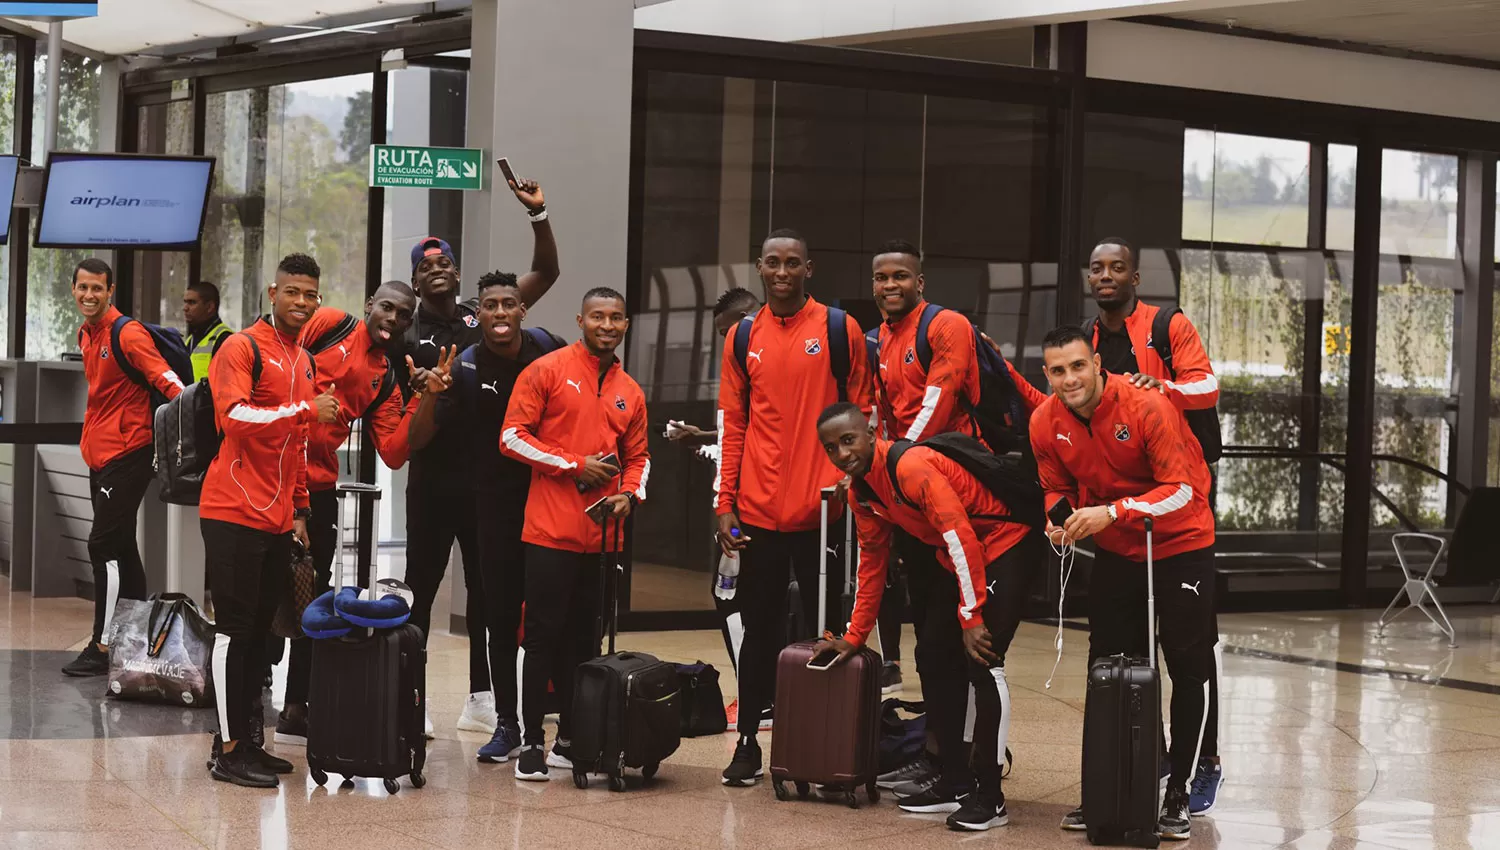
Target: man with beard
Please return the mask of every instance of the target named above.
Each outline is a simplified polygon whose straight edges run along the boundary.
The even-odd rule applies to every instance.
[[[307,545],[309,507],[306,483],[306,448],[309,425],[336,421],[340,405],[331,389],[315,393],[312,357],[297,343],[301,330],[318,306],[320,269],[311,257],[297,253],[282,259],[269,291],[272,313],[226,341],[210,365],[216,424],[224,439],[204,478],[200,508],[208,580],[214,592],[215,636],[212,669],[220,729],[209,761],[212,778],[248,787],[277,787],[277,774],[292,772],[292,763],[266,753],[254,740],[255,705],[260,701],[264,655],[272,619],[286,582],[293,538]]]
[[[459,730],[494,733],[497,720],[485,647],[482,583],[478,571],[477,524],[467,486],[461,483],[470,460],[462,453],[463,438],[443,434],[441,429],[426,447],[412,456],[407,488],[407,540],[405,580],[415,595],[411,622],[429,633],[432,608],[456,540],[461,551],[467,595],[466,618],[470,634],[470,696],[458,721]],[[424,371],[435,367],[442,352],[450,348],[461,351],[481,341],[475,301],[459,302],[460,278],[457,260],[447,242],[437,237],[426,237],[412,249],[412,284],[419,299],[414,321],[405,335],[404,353],[416,367],[405,386],[425,386]],[[529,214],[535,241],[530,271],[518,277],[517,289],[523,304],[533,307],[558,278],[558,254],[541,187],[531,180],[509,185]],[[399,369],[406,369],[404,357],[396,362]]]
[[[526,311],[515,275],[496,271],[479,278],[478,320],[483,341],[464,350],[454,365],[454,388],[440,396],[435,407],[423,405],[411,420],[411,441],[414,451],[425,448],[440,429],[449,436],[460,436],[467,465],[455,486],[469,486],[480,521],[477,532],[479,587],[471,586],[470,593],[481,595],[486,622],[470,626],[474,635],[486,630],[497,724],[491,741],[477,751],[479,761],[506,763],[522,746],[517,705],[516,653],[525,585],[523,527],[532,471],[525,463],[503,455],[500,449],[501,425],[518,378],[527,365],[567,344],[543,328],[522,329]]]
[[[523,742],[514,774],[518,780],[547,781],[549,766],[572,772],[570,740],[574,676],[577,665],[598,655],[600,641],[594,625],[604,600],[599,599],[600,553],[607,547],[618,552],[619,537],[605,537],[606,530],[616,529],[645,497],[650,469],[645,398],[638,384],[624,370],[614,353],[629,327],[623,296],[611,289],[598,286],[585,294],[577,320],[584,337],[578,342],[543,356],[522,372],[509,401],[500,440],[503,453],[532,467],[522,537],[525,544],[525,631],[521,660],[521,730]],[[562,709],[552,752],[544,755],[544,703],[549,679],[555,684]],[[601,500],[613,521],[597,522],[585,510]],[[602,459],[614,454],[619,467]]]
[[[319,308],[302,329],[300,341],[314,359],[316,393],[331,390],[340,404],[336,421],[310,427],[307,452],[307,481],[311,513],[309,522],[310,552],[317,572],[318,594],[331,589],[331,568],[338,540],[338,507],[339,449],[349,437],[354,420],[364,419],[366,433],[387,466],[395,470],[405,464],[408,456],[407,430],[410,418],[390,364],[389,353],[400,348],[403,334],[411,323],[415,305],[414,291],[400,280],[384,283],[367,301],[364,321],[334,308]],[[308,705],[312,653],[310,640],[292,640],[285,697],[274,735],[276,743],[306,744]]]

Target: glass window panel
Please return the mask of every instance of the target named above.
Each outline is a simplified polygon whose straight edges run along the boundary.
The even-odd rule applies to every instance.
[[[1192,129],[1184,131],[1183,158],[1183,238],[1199,241],[1301,247],[1307,245],[1309,144],[1298,141]]]
[[[14,118],[16,94],[16,59],[14,39],[0,37],[0,153],[11,153],[14,149]],[[8,244],[0,247],[0,305],[8,305],[10,294],[10,252]],[[9,354],[9,321],[0,316],[0,354]],[[7,207],[1,214],[13,219],[13,209]],[[11,234],[11,239],[21,239],[22,234]]]
[[[1381,252],[1426,257],[1453,258],[1457,256],[1457,192],[1458,160],[1456,156],[1386,149],[1383,153],[1382,163],[1380,236]]]
[[[1352,251],[1354,239],[1354,221],[1355,175],[1357,163],[1357,147],[1348,145],[1329,144],[1328,149],[1327,190],[1328,196],[1325,244],[1328,249],[1340,251]]]
[[[94,256],[95,252],[73,249],[34,249],[28,255],[26,355],[28,359],[54,360],[77,347],[76,335],[80,321],[70,290],[72,271],[81,260]],[[98,118],[101,66],[94,59],[65,53],[59,68],[59,115],[56,146],[58,150],[96,150],[98,145]],[[46,118],[46,56],[38,55],[35,61],[33,152],[38,163],[43,159]],[[32,215],[33,237],[37,217]]]

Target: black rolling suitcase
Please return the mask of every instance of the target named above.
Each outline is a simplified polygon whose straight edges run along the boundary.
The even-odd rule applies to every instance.
[[[1157,828],[1159,812],[1159,738],[1161,727],[1161,689],[1155,649],[1156,637],[1153,574],[1152,519],[1145,519],[1147,550],[1148,659],[1117,655],[1099,659],[1091,665],[1087,683],[1083,746],[1083,787],[1082,804],[1089,842],[1096,845],[1123,845],[1154,848],[1160,844]]]
[[[572,754],[574,783],[580,789],[588,787],[590,773],[606,773],[612,791],[625,791],[624,769],[639,768],[647,781],[654,777],[661,762],[678,750],[681,731],[680,682],[676,667],[644,652],[615,652],[618,605],[618,561],[607,552],[609,520],[601,533],[600,582],[601,613],[596,624],[596,636],[608,625],[609,654],[580,664],[576,673],[572,712]],[[617,546],[622,536],[623,521],[614,521]]]
[[[332,772],[350,780],[355,777],[381,778],[388,793],[397,794],[402,776],[409,776],[413,787],[422,788],[426,781],[422,771],[425,761],[425,687],[426,653],[422,631],[410,624],[394,629],[356,629],[345,637],[313,641],[308,725],[307,756],[310,775],[322,787]],[[380,488],[366,484],[339,484],[340,508],[338,554],[333,573],[335,590],[342,586],[344,567],[343,504],[350,495],[357,506],[365,500],[379,502]],[[369,584],[371,565],[357,561],[357,582],[363,586]]]

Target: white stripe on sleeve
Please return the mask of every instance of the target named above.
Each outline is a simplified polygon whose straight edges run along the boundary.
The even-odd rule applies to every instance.
[[[254,424],[264,424],[295,416],[302,411],[310,408],[306,401],[300,401],[295,404],[282,405],[274,409],[266,408],[257,408],[244,404],[237,405],[230,410],[228,417],[232,420]]]
[[[722,468],[722,452],[724,440],[724,409],[716,409],[716,435],[718,451],[714,457],[715,467],[715,476],[712,487],[713,495],[713,508],[717,509],[719,502],[719,493],[721,484]]]
[[[1184,507],[1192,500],[1193,490],[1189,484],[1181,484],[1176,492],[1167,498],[1155,504],[1136,499],[1125,499],[1122,503],[1125,508],[1148,514],[1154,517],[1159,517]]]
[[[648,459],[645,463],[638,486],[634,492],[637,500],[642,501],[646,501],[646,487],[650,472],[650,460]]]
[[[170,369],[161,374],[163,375],[161,376],[180,389],[184,389],[184,386],[178,375],[174,371]]]
[[[955,531],[947,530],[942,535],[948,548],[948,552],[953,562],[961,593],[961,614],[965,620],[972,619],[977,603],[975,592],[969,572],[966,555],[959,537]]]
[[[929,385],[925,391],[922,406],[907,433],[905,438],[914,441],[920,440],[924,431],[930,422],[942,392],[940,387]]]
[[[1200,380],[1188,383],[1179,383],[1167,381],[1165,385],[1186,396],[1195,396],[1212,394],[1220,389],[1216,376],[1212,374],[1208,374]]]
[[[544,452],[517,436],[516,428],[507,428],[502,435],[502,442],[513,452],[526,458],[565,470],[574,469],[577,465],[561,458]]]

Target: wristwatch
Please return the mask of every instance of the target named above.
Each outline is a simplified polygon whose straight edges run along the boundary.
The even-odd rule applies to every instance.
[[[310,519],[312,512],[311,507],[301,507],[294,510],[294,519]]]
[[[631,504],[632,510],[638,507],[640,500],[634,492],[627,492],[626,495]]]
[[[1107,511],[1109,518],[1112,523],[1118,521],[1117,509],[1113,503],[1112,503],[1107,506]]]

